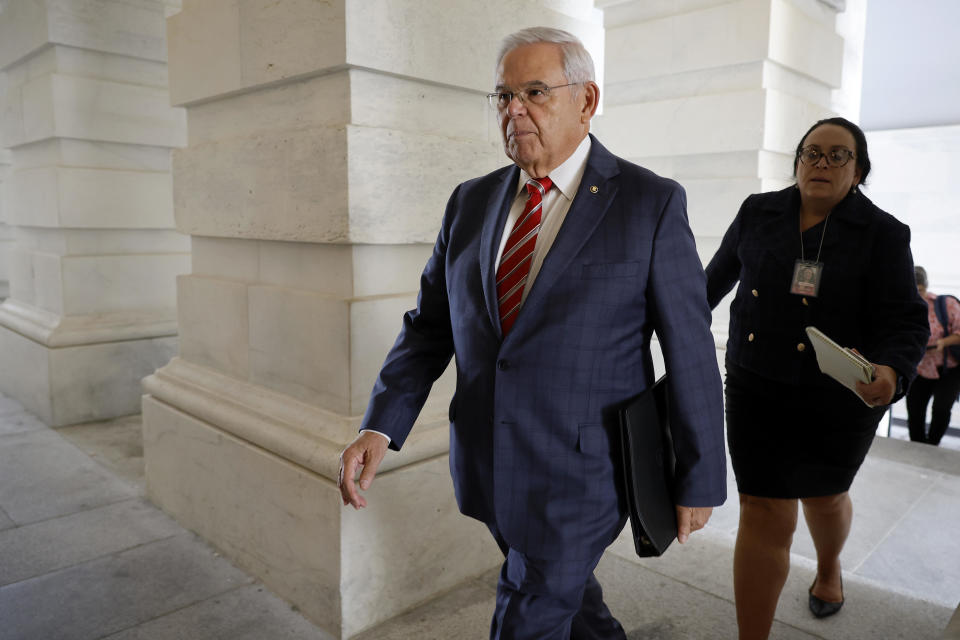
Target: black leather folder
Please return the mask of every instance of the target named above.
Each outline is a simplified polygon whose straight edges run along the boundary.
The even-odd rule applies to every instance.
[[[629,512],[636,552],[640,557],[661,556],[678,534],[674,498],[675,457],[669,423],[666,376],[662,376],[655,384],[630,401],[620,412],[620,427],[622,446],[624,479]]]

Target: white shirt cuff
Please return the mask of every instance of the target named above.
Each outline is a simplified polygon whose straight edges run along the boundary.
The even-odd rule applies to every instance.
[[[368,428],[364,429],[361,429],[361,432],[369,431],[370,432],[375,433],[385,438],[386,439],[388,444],[392,441],[390,437],[384,433],[375,430],[373,429]]]

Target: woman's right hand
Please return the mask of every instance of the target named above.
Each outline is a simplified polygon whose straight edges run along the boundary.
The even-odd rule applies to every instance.
[[[870,407],[885,406],[890,403],[896,391],[897,375],[894,369],[886,365],[874,364],[875,370],[874,380],[870,383],[856,382],[856,392]]]

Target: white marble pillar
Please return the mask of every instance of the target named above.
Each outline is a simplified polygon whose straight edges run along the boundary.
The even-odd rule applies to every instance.
[[[339,451],[354,438],[379,366],[400,328],[402,313],[414,305],[419,276],[435,240],[447,198],[457,183],[507,164],[484,94],[492,89],[495,52],[502,37],[522,25],[543,23],[580,33],[602,55],[602,26],[590,0],[542,0],[534,2],[451,0],[440,5],[422,0],[267,1],[185,0],[182,11],[168,20],[172,101],[188,110],[189,142],[174,154],[174,199],[178,229],[192,236],[192,272],[178,280],[179,357],[145,381],[144,440],[148,491],[152,500],[206,538],[335,637],[347,638],[498,564],[501,559],[484,526],[457,513],[449,474],[447,409],[454,382],[451,370],[439,381],[402,453],[389,453],[364,511],[344,510],[336,486]]]
[[[9,150],[0,148],[0,302],[9,295],[9,261],[14,242],[12,229],[5,223],[4,208],[4,200],[3,191],[11,163]],[[3,88],[3,82],[0,78],[0,103],[2,103]]]
[[[866,31],[868,0],[844,0],[839,9],[836,22],[836,32],[843,38],[844,46],[841,86],[832,92],[832,110],[837,114],[859,124],[860,118],[863,78],[863,61]]]
[[[843,39],[837,32],[837,1],[816,0],[596,0],[596,5],[603,10],[606,29],[606,107],[595,128],[614,152],[680,182],[687,189],[690,220],[704,264],[709,261],[744,198],[751,193],[782,188],[792,182],[792,161],[797,141],[812,123],[833,113],[833,91],[840,88],[845,53]],[[728,303],[720,303],[715,314],[714,328],[719,344],[725,343]]]
[[[53,426],[137,413],[140,406],[140,379],[168,361],[175,350],[175,276],[189,270],[189,238],[174,231],[169,149],[185,143],[185,113],[168,105],[164,16],[177,0],[9,0],[0,6],[0,65],[6,84],[0,119],[0,146],[11,150],[12,167],[4,186],[3,214],[15,237],[10,264],[10,295],[0,308],[0,389]]]

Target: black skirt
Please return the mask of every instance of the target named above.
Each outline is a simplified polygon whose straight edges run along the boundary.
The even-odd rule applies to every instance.
[[[850,390],[830,381],[829,386],[793,385],[773,380],[728,362],[725,389],[728,443],[739,492],[748,495],[776,498],[796,498],[834,495],[848,490],[872,443],[879,422],[887,407],[869,408]]]

